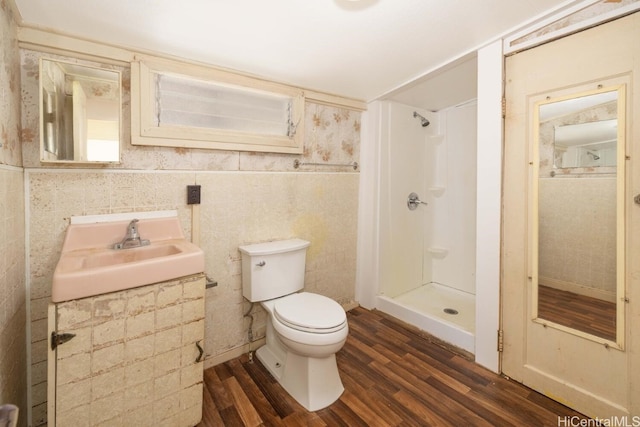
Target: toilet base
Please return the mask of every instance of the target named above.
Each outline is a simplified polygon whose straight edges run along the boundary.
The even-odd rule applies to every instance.
[[[322,358],[314,358],[303,356],[290,352],[284,352],[284,360],[271,350],[267,344],[259,348],[256,352],[257,357],[272,375],[293,398],[309,411],[315,411],[325,408],[334,402],[340,397],[344,390],[338,371],[335,354]]]

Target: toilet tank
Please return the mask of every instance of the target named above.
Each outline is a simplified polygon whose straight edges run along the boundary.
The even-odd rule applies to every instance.
[[[304,283],[306,252],[311,242],[299,239],[292,239],[288,240],[274,241],[263,243],[239,246],[242,257],[242,274],[243,296],[250,301],[255,302],[276,298],[293,293],[303,288]]]

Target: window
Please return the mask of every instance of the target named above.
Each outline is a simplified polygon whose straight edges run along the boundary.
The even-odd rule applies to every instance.
[[[285,153],[303,153],[304,92],[300,89],[215,69],[161,60],[132,62],[132,144],[137,145],[151,145]]]

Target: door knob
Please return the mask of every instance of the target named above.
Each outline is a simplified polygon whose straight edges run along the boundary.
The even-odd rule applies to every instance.
[[[420,200],[418,195],[414,192],[411,192],[407,199],[407,206],[409,210],[413,210],[417,209],[418,205],[421,204],[427,205],[427,203]]]
[[[640,205],[640,194],[638,194],[634,197],[634,201],[635,203]]]

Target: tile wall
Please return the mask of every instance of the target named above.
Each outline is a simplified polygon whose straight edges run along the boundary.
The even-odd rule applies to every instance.
[[[599,291],[604,295],[615,297],[616,287],[616,178],[579,178],[558,177],[552,178],[540,179],[540,223],[539,272],[541,281],[551,287],[556,282],[565,284],[569,287],[584,287]]]
[[[26,410],[27,387],[26,376],[26,307],[25,284],[24,208],[23,175],[21,170],[0,165],[0,356],[0,404],[12,403]],[[26,421],[26,417],[21,417],[19,421]]]
[[[357,204],[358,196],[359,172],[350,167],[294,167],[294,158],[305,162],[348,163],[359,160],[360,132],[360,113],[313,103],[306,103],[304,153],[300,156],[274,154],[158,147],[134,147],[129,144],[129,69],[123,68],[123,88],[124,140],[121,164],[97,169],[40,165],[38,147],[38,52],[21,50],[23,153],[27,184],[28,254],[31,324],[33,421],[35,427],[46,422],[46,307],[50,298],[51,280],[70,216],[76,215],[173,209],[177,210],[186,235],[190,238],[194,229],[199,231],[198,239],[206,255],[206,276],[217,282],[217,286],[206,291],[205,334],[205,368],[246,349],[248,321],[243,315],[250,305],[242,298],[239,245],[269,240],[297,237],[312,241],[307,258],[305,289],[328,296],[346,305],[353,304],[355,292]],[[186,204],[186,185],[197,184],[202,185],[202,201],[198,215],[192,215],[192,208]],[[264,311],[257,304],[254,309],[254,337],[263,337],[266,321]]]
[[[25,238],[24,183],[20,145],[20,66],[18,45],[16,37],[17,29],[15,15],[11,8],[11,2],[0,0],[0,404],[9,403],[17,405],[22,410],[18,420],[20,426],[26,425],[27,399],[26,308],[25,283],[25,257],[24,244]]]

